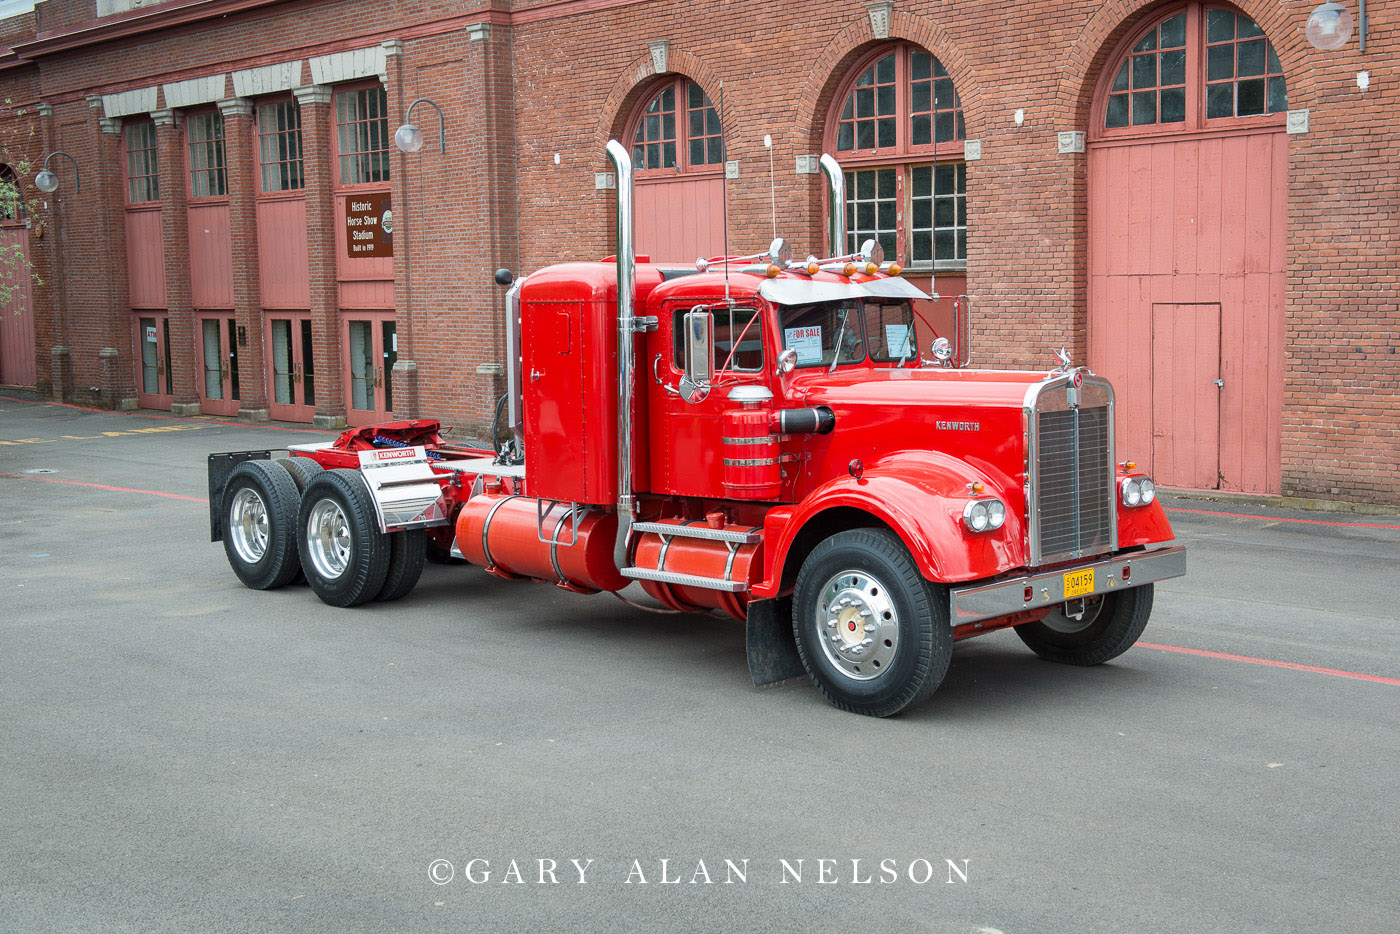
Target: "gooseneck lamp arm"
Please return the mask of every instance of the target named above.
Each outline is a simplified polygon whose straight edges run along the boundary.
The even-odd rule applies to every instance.
[[[405,124],[412,124],[411,113],[418,104],[426,104],[430,106],[436,111],[439,121],[439,153],[445,153],[445,123],[443,113],[439,105],[427,98],[418,98],[411,102],[405,114]]]
[[[45,158],[41,172],[35,175],[35,185],[42,191],[51,192],[57,189],[57,177],[49,170],[49,164],[54,156],[62,156],[69,160],[73,168],[75,184],[75,194],[80,193],[81,187],[79,168],[75,158],[70,154],[60,149],[52,152]]]

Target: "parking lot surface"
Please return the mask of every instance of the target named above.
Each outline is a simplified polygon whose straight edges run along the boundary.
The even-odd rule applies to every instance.
[[[0,409],[0,931],[850,931],[1025,932],[1394,930],[1397,908],[1400,747],[1400,516],[1353,517],[1171,499],[1169,515],[1190,556],[1188,576],[1161,584],[1144,641],[1117,661],[1089,670],[1042,663],[1008,631],[958,644],[947,680],[926,706],[884,722],[835,711],[803,680],[755,690],[746,676],[743,626],[716,618],[651,615],[608,598],[494,579],[471,567],[429,565],[416,591],[397,603],[341,611],[321,604],[304,585],[259,594],[241,586],[209,539],[205,455],[332,438],[295,428],[89,411],[7,395]]]

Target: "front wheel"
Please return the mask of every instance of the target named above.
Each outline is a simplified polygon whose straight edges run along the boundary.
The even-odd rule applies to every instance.
[[[348,469],[322,471],[308,483],[301,500],[297,543],[308,584],[323,602],[340,607],[359,605],[375,598],[383,589],[388,573],[391,547],[387,537],[379,530],[373,503],[364,481],[357,471]]]
[[[1138,640],[1147,625],[1153,602],[1153,584],[1147,584],[1122,591],[1086,599],[1083,613],[1079,620],[1067,615],[1061,606],[1053,610],[1043,621],[1015,626],[1016,634],[1043,660],[1079,666],[1095,666],[1123,654]]]
[[[798,577],[793,604],[794,636],[803,664],[819,690],[836,706],[847,711],[878,717],[890,716],[925,700],[942,683],[953,650],[946,589],[924,579],[899,537],[884,529],[855,529],[835,534],[817,546],[806,559]]]

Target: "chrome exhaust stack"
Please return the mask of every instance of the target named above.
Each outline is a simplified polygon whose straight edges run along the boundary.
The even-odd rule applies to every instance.
[[[635,509],[635,497],[633,491],[633,423],[632,414],[635,390],[635,341],[636,321],[634,313],[635,267],[633,208],[633,167],[627,148],[616,140],[610,140],[605,149],[616,171],[616,277],[618,316],[617,329],[617,370],[618,496],[617,503],[618,525],[614,559],[618,568],[629,567],[629,541]]]
[[[820,165],[826,177],[829,202],[828,227],[828,246],[827,255],[832,257],[843,256],[849,252],[846,247],[845,200],[844,193],[844,175],[841,167],[835,158],[824,152],[820,158]]]

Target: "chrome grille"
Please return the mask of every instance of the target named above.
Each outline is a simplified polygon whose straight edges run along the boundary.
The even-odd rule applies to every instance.
[[[1102,379],[1083,372],[1082,388],[1075,389],[1068,378],[1039,384],[1027,399],[1029,456],[1028,499],[1031,510],[1028,520],[1029,559],[1033,567],[1108,552],[1116,548],[1116,508],[1113,471],[1113,399],[1111,387]]]
[[[1039,420],[1039,484],[1037,503],[1042,557],[1088,555],[1109,550],[1111,514],[1108,501],[1103,492],[1108,481],[1108,411],[1106,407],[1042,413]]]

